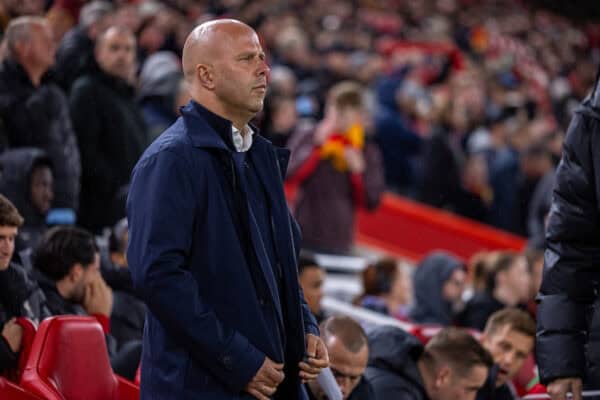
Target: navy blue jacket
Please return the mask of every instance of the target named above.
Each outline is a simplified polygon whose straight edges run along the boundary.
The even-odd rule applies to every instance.
[[[248,209],[243,186],[240,182],[244,167],[237,162],[241,153],[233,152],[223,139],[231,135],[231,123],[192,101],[182,109],[182,116],[148,148],[134,169],[128,202],[129,234],[128,259],[134,285],[148,307],[144,336],[141,399],[252,399],[243,390],[267,357],[286,364],[286,378],[279,391],[280,399],[303,399],[297,366],[305,352],[305,333],[318,334],[318,328],[303,298],[297,279],[297,257],[300,244],[299,229],[289,213],[282,186],[289,153],[282,149],[277,149],[256,133],[249,153],[270,203],[271,225],[278,266],[271,265],[255,219]],[[285,334],[286,349],[274,335],[283,330]],[[275,270],[283,271],[279,286],[274,275]]]

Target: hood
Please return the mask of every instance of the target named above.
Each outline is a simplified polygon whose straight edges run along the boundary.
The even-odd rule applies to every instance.
[[[0,181],[0,192],[6,196],[17,208],[25,220],[25,225],[35,225],[45,220],[45,216],[40,215],[34,208],[31,202],[30,183],[31,174],[33,165],[42,162],[45,164],[52,165],[51,161],[47,156],[44,151],[36,148],[21,148],[4,152],[0,156],[0,167],[2,171]]]
[[[182,71],[181,64],[178,58],[174,53],[167,51],[161,51],[149,57],[144,64],[140,74],[139,91],[139,96],[141,100],[149,97],[165,97],[174,99],[179,84],[183,76]]]
[[[379,326],[368,332],[369,354],[368,366],[391,371],[413,382],[418,383],[422,381],[416,364],[424,349],[423,345],[417,338],[405,331],[397,327],[391,326]]]
[[[447,326],[451,324],[453,319],[452,304],[442,297],[442,288],[444,284],[450,277],[455,270],[463,268],[463,263],[455,257],[447,253],[441,252],[435,252],[423,259],[417,267],[413,277],[413,281],[415,297],[415,304],[410,313],[411,320],[418,323],[425,323],[436,324]]]

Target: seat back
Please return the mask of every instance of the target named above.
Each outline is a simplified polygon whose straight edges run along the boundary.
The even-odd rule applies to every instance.
[[[16,385],[10,382],[6,379],[0,376],[0,399],[15,400],[40,400],[40,398],[28,392]]]
[[[67,316],[57,316],[45,320],[41,323],[34,341],[21,381],[21,387],[49,400],[103,399],[112,400],[118,398],[118,381],[111,368],[107,351],[104,333],[100,324],[93,317]]]

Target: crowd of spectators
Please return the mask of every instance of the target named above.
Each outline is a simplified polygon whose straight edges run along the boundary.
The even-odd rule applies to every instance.
[[[492,317],[506,310],[522,309],[535,318],[535,296],[541,280],[544,227],[564,134],[575,107],[592,86],[600,56],[599,25],[577,23],[555,13],[514,0],[296,1],[257,0],[23,1],[0,1],[0,167],[0,250],[0,370],[14,366],[20,343],[20,331],[12,317],[25,316],[37,321],[53,314],[93,314],[104,327],[113,368],[131,378],[138,363],[145,307],[137,298],[127,270],[125,204],[131,170],[146,147],[179,116],[179,107],[190,101],[179,59],[185,38],[196,24],[217,17],[237,18],[251,25],[259,34],[270,65],[270,86],[263,111],[254,123],[276,145],[292,149],[287,179],[292,209],[304,232],[305,247],[312,251],[344,254],[352,252],[354,217],[359,208],[375,209],[385,189],[529,238],[531,250],[525,253],[493,252],[479,254],[467,266],[450,254],[436,252],[420,261],[414,272],[392,259],[383,259],[363,271],[364,292],[354,304],[405,321],[443,326],[456,325],[485,332],[480,345],[462,331],[445,330],[425,347],[402,332],[382,330],[367,334],[350,319],[328,320],[320,307],[325,273],[310,256],[300,260],[299,278],[311,310],[323,324],[322,335],[330,351],[334,373],[346,399],[355,389],[365,393],[389,390],[414,390],[415,398],[471,398],[492,373],[488,350],[500,366],[498,388],[513,379],[531,352],[531,323],[524,315]],[[497,347],[500,340],[518,343],[521,365],[503,365]],[[416,388],[402,389],[402,380],[417,378]],[[459,378],[471,386],[458,388],[444,384]],[[443,397],[457,389],[472,391],[457,397]],[[466,376],[451,376],[456,367],[465,367]],[[321,395],[317,387],[306,388],[315,399]]]

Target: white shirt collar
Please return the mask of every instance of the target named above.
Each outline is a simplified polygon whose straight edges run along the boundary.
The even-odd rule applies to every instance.
[[[244,134],[234,126],[232,124],[232,138],[233,144],[237,152],[245,152],[249,150],[252,145],[253,139],[252,137],[254,133],[252,129],[246,124],[243,129]]]

